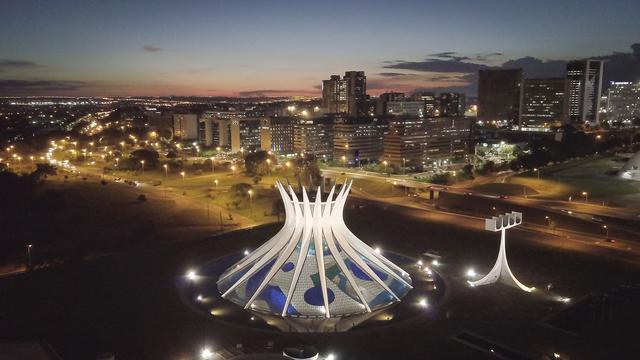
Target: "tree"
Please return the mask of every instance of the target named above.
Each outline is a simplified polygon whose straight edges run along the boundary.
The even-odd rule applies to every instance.
[[[308,154],[303,157],[297,158],[295,161],[295,176],[299,178],[303,183],[310,182],[308,186],[316,186],[320,184],[321,179],[321,175],[320,170],[316,156],[311,154]]]
[[[134,162],[136,164],[140,163],[143,159],[145,162],[145,166],[151,167],[155,167],[159,159],[159,155],[157,151],[145,149],[139,149],[131,152],[131,158]]]
[[[247,183],[239,183],[232,185],[230,188],[231,192],[236,196],[241,197],[248,197],[248,191],[253,189],[252,185],[251,185]]]
[[[247,154],[244,159],[246,172],[250,175],[265,175],[269,172],[269,168],[271,164],[274,165],[276,164],[276,158],[269,154],[265,151],[258,151]],[[272,163],[270,164],[267,161],[268,160]]]
[[[445,185],[450,183],[451,181],[451,177],[450,173],[446,172],[442,172],[444,173],[437,173],[433,175],[430,179],[430,182],[436,184],[441,184]]]
[[[463,178],[470,179],[474,179],[473,172],[474,167],[473,166],[472,164],[466,164],[461,170],[461,175]]]

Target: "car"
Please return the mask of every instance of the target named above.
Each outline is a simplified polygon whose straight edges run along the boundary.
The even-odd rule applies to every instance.
[[[507,199],[508,197],[507,195],[501,194],[499,196],[500,199]]]

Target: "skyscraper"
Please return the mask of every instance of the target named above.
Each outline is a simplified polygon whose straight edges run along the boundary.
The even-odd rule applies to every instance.
[[[363,71],[347,71],[343,79],[346,83],[347,95],[347,112],[349,116],[358,116],[365,115],[367,111],[366,84],[366,77]]]
[[[522,91],[522,69],[506,69],[504,70],[480,70],[479,75],[478,100],[478,120],[484,122],[499,125],[512,125],[518,123]]]
[[[438,98],[438,106],[437,108],[439,116],[446,117],[459,117],[464,116],[466,104],[465,94],[461,93],[441,93]]]
[[[331,75],[329,80],[323,80],[322,87],[322,107],[329,113],[345,113],[347,110],[347,88],[346,81],[341,79],[339,75]]]
[[[349,116],[359,116],[367,114],[366,77],[363,71],[347,71],[342,79],[337,75],[333,75],[327,80],[323,80],[322,90],[323,106],[328,113],[345,113]]]
[[[525,131],[549,131],[552,126],[558,126],[562,123],[564,114],[565,78],[548,78],[546,79],[525,79],[523,89],[523,99],[520,120],[520,130]]]
[[[572,61],[567,64],[567,69],[566,118],[566,122],[582,126],[589,126],[596,125],[599,121],[599,117],[598,106],[601,95],[602,85],[603,63],[601,60],[582,60]]]

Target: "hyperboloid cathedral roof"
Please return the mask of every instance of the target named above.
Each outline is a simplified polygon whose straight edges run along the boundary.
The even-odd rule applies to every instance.
[[[225,271],[218,280],[218,287],[223,297],[237,304],[257,311],[285,316],[316,317],[338,317],[373,311],[399,301],[411,288],[411,278],[407,273],[356,237],[347,227],[343,219],[343,210],[352,182],[345,183],[336,194],[336,185],[331,189],[329,195],[323,200],[320,188],[318,188],[314,201],[310,201],[306,189],[302,188],[301,202],[293,189],[278,182],[277,187],[284,203],[286,217],[284,225],[277,234],[257,249]]]

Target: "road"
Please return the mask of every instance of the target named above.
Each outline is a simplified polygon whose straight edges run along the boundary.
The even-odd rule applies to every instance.
[[[462,195],[475,200],[488,200],[501,203],[506,207],[510,205],[514,207],[544,210],[550,217],[561,218],[571,217],[591,223],[590,230],[594,231],[606,224],[610,231],[618,234],[623,238],[635,238],[640,239],[640,210],[603,206],[596,204],[579,201],[567,201],[547,200],[515,196],[503,197],[485,193],[472,189],[456,186],[447,186],[416,181],[405,176],[386,176],[375,173],[339,168],[321,169],[322,176],[333,178],[347,177],[357,179],[362,179],[388,183],[392,182],[397,185],[407,187],[412,189],[433,190],[443,194],[453,194]],[[598,229],[598,233],[604,231]]]

